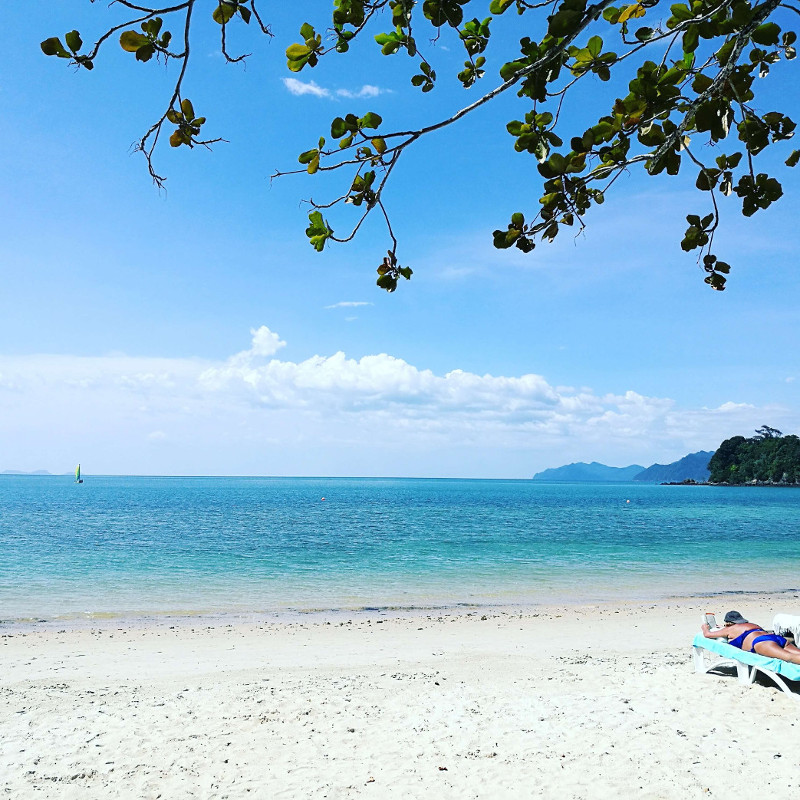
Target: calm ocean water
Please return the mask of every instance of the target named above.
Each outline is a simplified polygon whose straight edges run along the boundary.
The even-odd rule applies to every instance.
[[[730,591],[782,591],[800,587],[800,490],[765,488],[669,487],[629,484],[545,484],[531,481],[388,479],[308,479],[89,477],[79,486],[69,477],[0,476],[0,620],[111,614],[266,612],[297,610],[578,602],[620,598],[651,598]]]

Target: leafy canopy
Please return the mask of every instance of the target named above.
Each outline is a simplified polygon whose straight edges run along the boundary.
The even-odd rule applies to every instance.
[[[355,37],[371,38],[382,55],[410,57],[418,67],[410,84],[427,95],[440,81],[431,58],[437,42],[446,36],[464,50],[463,68],[453,77],[475,98],[458,112],[411,131],[396,119],[389,128],[377,113],[338,115],[314,147],[299,154],[299,173],[339,172],[344,176],[341,195],[321,204],[310,200],[308,239],[319,252],[330,242],[351,241],[368,215],[377,209],[385,221],[390,246],[378,269],[378,285],[391,292],[413,272],[398,261],[398,242],[382,197],[401,154],[422,137],[458,122],[505,92],[514,91],[520,99],[519,117],[505,125],[516,151],[534,158],[542,181],[538,198],[521,198],[526,207],[493,233],[494,247],[532,252],[538,241],[552,242],[564,228],[583,230],[589,209],[601,204],[620,176],[635,167],[652,176],[692,170],[697,188],[706,196],[701,211],[686,214],[687,228],[679,246],[686,252],[697,251],[708,286],[722,291],[731,266],[716,257],[713,245],[720,218],[720,200],[735,194],[745,217],[767,208],[783,194],[781,182],[755,165],[760,153],[793,137],[796,123],[780,110],[763,110],[757,99],[758,80],[767,78],[776,62],[795,59],[796,34],[785,26],[800,9],[788,0],[688,0],[667,6],[665,0],[600,0],[592,4],[584,0],[334,0],[330,27],[319,31],[308,21],[300,25],[299,40],[286,49],[287,69],[295,73],[316,67],[324,56],[347,53]],[[175,126],[168,139],[171,147],[209,145],[222,139],[200,139],[202,118],[183,94],[189,72],[193,13],[209,13],[220,29],[220,49],[228,63],[246,58],[228,54],[227,28],[255,23],[261,35],[271,36],[253,0],[187,0],[168,7],[151,7],[118,0],[111,7],[131,17],[109,28],[86,52],[78,30],[42,41],[42,52],[91,70],[104,44],[114,39],[139,62],[176,60],[181,68],[163,113],[138,142],[152,178],[160,187],[165,179],[154,168],[154,152],[165,124]],[[575,95],[572,88],[589,77],[604,84],[615,74],[632,74],[625,97],[608,96],[608,112],[579,130],[564,131],[559,123],[564,104]],[[521,38],[515,52],[495,52],[492,30],[495,17],[515,13]],[[337,234],[326,216],[345,204],[357,208],[357,217],[344,234]],[[785,165],[793,168],[800,160],[800,150],[785,150]],[[177,50],[163,22],[168,18],[179,32]]]

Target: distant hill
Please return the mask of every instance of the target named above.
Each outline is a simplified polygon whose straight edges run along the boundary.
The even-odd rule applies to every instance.
[[[552,481],[594,482],[613,481],[630,481],[645,469],[639,465],[633,465],[626,467],[611,467],[595,462],[590,463],[578,462],[556,468],[547,469],[534,475],[532,480]]]
[[[714,454],[714,451],[700,451],[688,455],[675,462],[666,465],[654,464],[635,476],[633,480],[639,482],[680,482],[686,480],[692,480],[703,483],[709,479],[710,473],[708,466],[709,461]]]
[[[46,470],[38,470],[29,472],[25,472],[16,470],[4,470],[0,474],[9,475],[49,475],[53,474]]]

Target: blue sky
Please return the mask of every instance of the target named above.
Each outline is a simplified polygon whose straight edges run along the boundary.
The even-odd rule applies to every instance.
[[[782,174],[785,196],[776,206],[748,221],[738,215],[736,197],[727,200],[716,252],[734,265],[726,292],[709,291],[693,258],[678,247],[686,212],[706,210],[689,170],[677,180],[622,179],[615,196],[589,215],[587,233],[524,254],[494,250],[490,233],[515,211],[535,208],[539,181],[532,156],[515,154],[504,124],[528,110],[516,97],[505,97],[406,153],[384,197],[414,278],[390,296],[374,287],[375,269],[389,242],[380,224],[368,222],[356,242],[317,255],[305,241],[306,197],[325,198],[325,178],[287,177],[270,182],[273,171],[290,169],[337,115],[376,111],[390,128],[433,122],[472,101],[453,78],[464,57],[444,39],[431,50],[441,84],[426,96],[411,87],[409,59],[371,56],[372,46],[356,49],[367,61],[339,56],[294,76],[285,69],[284,51],[305,18],[324,28],[329,4],[311,3],[306,14],[264,7],[276,37],[271,42],[231,35],[231,45],[254,53],[245,66],[224,64],[216,48],[215,25],[201,16],[185,93],[208,119],[206,130],[230,140],[211,151],[162,148],[156,157],[168,190],[159,194],[130,145],[161,112],[175,68],[138,64],[111,41],[91,74],[40,54],[39,41],[78,26],[87,42],[118,18],[99,5],[34,2],[8,24],[7,69],[0,80],[3,235],[0,239],[0,469],[64,471],[81,461],[87,473],[458,476],[523,478],[547,467],[580,460],[618,464],[668,462],[764,424],[798,432],[798,175]],[[609,104],[602,85],[588,79],[565,113],[565,137],[582,130]],[[795,116],[777,79],[760,102]],[[512,42],[524,33],[515,14],[497,21],[497,36]],[[494,86],[494,61],[483,84]]]

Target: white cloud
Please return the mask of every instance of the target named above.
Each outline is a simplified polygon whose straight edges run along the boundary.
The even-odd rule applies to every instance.
[[[255,357],[268,357],[273,355],[280,349],[286,345],[286,342],[281,340],[277,333],[272,332],[267,326],[262,326],[257,329],[251,328],[251,347],[248,349],[235,354],[229,358],[227,364],[233,367],[244,364],[249,364]]]
[[[312,80],[307,83],[291,77],[283,77],[282,81],[291,94],[296,96],[309,95],[322,98],[327,98],[331,97],[331,92],[318,84]]]
[[[366,84],[356,91],[345,89],[338,89],[336,92],[337,96],[348,99],[369,98],[376,97],[390,92],[390,90],[382,89],[373,85]]]
[[[267,326],[262,326],[257,329],[251,329],[252,343],[252,347],[250,351],[253,355],[264,356],[270,356],[286,345],[286,342],[281,340],[277,333],[272,332]]]
[[[296,96],[311,95],[315,97],[324,98],[363,99],[376,97],[383,94],[390,94],[391,90],[367,84],[356,90],[343,88],[338,89],[334,92],[327,88],[321,86],[314,81],[304,82],[296,78],[286,77],[281,79],[284,85],[290,93]]]
[[[368,306],[375,305],[371,302],[361,301],[344,301],[333,304],[325,306],[324,309],[350,308]]]
[[[94,472],[185,474],[398,474],[523,476],[545,467],[578,460],[598,460],[607,463],[663,463],[698,449],[711,449],[728,436],[751,431],[766,419],[784,431],[798,429],[797,411],[726,400],[714,408],[680,408],[669,398],[647,396],[630,389],[600,395],[585,387],[553,386],[542,375],[498,376],[455,369],[440,375],[384,352],[353,359],[340,352],[289,362],[273,357],[286,343],[267,326],[251,330],[251,347],[223,360],[145,358],[120,355],[100,357],[42,356],[0,357],[0,438],[4,443],[4,468],[66,470],[72,461],[92,462]],[[169,447],[153,449],[153,442],[169,442]]]

